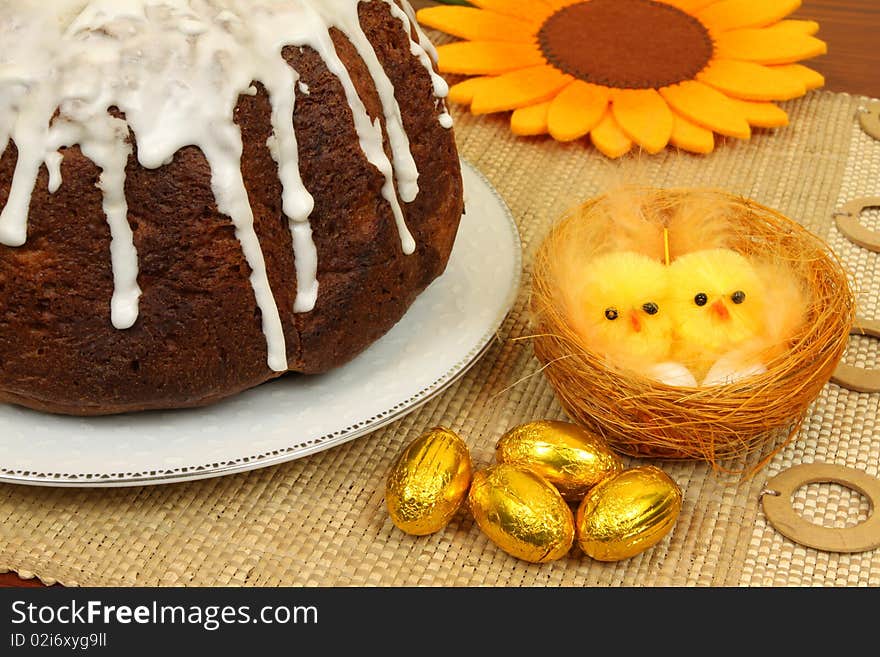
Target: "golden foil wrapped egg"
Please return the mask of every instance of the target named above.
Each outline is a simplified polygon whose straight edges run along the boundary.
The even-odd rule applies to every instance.
[[[477,524],[493,543],[512,556],[534,563],[544,563],[564,557],[573,545],[575,533],[573,513],[557,489],[548,481],[524,465],[503,463],[491,466],[474,474],[468,498],[469,507]]]
[[[681,509],[682,495],[680,488],[663,470],[653,466],[643,466],[625,470],[600,482],[587,493],[577,510],[576,517],[577,539],[579,546],[585,554],[599,561],[617,561],[637,555],[658,543],[669,533],[677,520]]]
[[[541,420],[520,425],[511,429],[500,438],[496,445],[496,460],[500,463],[517,463],[528,466],[556,486],[566,500],[580,501],[588,490],[608,475],[618,473],[624,469],[624,463],[602,438],[571,422],[551,420]]]
[[[472,474],[471,458],[466,444],[455,432],[443,427],[435,427],[425,432],[405,447],[392,467],[386,481],[385,501],[392,521],[400,530],[413,535],[427,535],[440,530],[448,524],[467,496]]]

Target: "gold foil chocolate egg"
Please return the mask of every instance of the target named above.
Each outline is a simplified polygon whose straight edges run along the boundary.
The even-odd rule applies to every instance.
[[[605,477],[623,470],[625,465],[602,438],[591,433],[574,423],[554,420],[541,420],[520,425],[511,429],[500,438],[496,445],[496,460],[500,463],[517,463],[528,466],[556,486],[566,500],[580,501],[589,489]]]
[[[673,527],[679,515],[682,502],[682,494],[678,485],[662,470],[653,466],[644,466],[629,469],[605,479],[592,488],[586,495],[576,511],[577,543],[585,554],[599,561],[617,561],[637,555],[661,541]]]
[[[386,483],[385,500],[391,519],[400,530],[413,535],[425,535],[433,533],[445,527],[454,515],[467,495],[472,473],[470,454],[464,441],[455,433],[445,427],[435,427],[425,432],[405,447],[390,471]]]
[[[573,545],[575,533],[573,513],[558,490],[548,481],[524,465],[503,463],[491,466],[474,474],[468,498],[469,507],[477,524],[493,543],[512,556],[534,563],[544,563],[564,557]]]

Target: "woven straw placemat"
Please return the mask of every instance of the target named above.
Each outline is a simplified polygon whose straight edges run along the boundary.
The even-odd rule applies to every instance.
[[[525,271],[520,295],[490,350],[464,377],[438,397],[396,423],[345,445],[282,465],[233,476],[154,487],[107,489],[58,489],[0,485],[0,569],[67,585],[338,586],[875,586],[880,584],[880,550],[856,554],[827,553],[794,544],[768,525],[760,506],[760,491],[768,478],[791,465],[818,461],[859,468],[877,477],[880,460],[879,394],[853,393],[830,382],[812,408],[800,434],[751,479],[726,475],[701,462],[657,463],[681,485],[685,499],[679,520],[664,542],[633,558],[615,563],[596,562],[574,550],[566,559],[539,566],[514,559],[489,542],[463,510],[444,531],[418,538],[403,534],[390,521],[382,498],[388,467],[404,445],[432,425],[447,425],[467,440],[477,466],[493,461],[495,440],[508,428],[533,419],[565,418],[524,337],[530,332],[525,311],[531,258],[546,231],[562,210],[599,192],[616,167],[583,143],[562,145],[546,139],[514,139],[502,117],[474,117],[454,107],[460,153],[484,173],[511,207],[523,240]],[[880,144],[862,132],[855,117],[869,99],[822,91],[786,104],[792,125],[777,131],[758,131],[749,142],[727,140],[710,156],[693,156],[671,151],[641,159],[636,168],[641,181],[659,186],[713,186],[748,196],[797,220],[829,242],[858,279],[861,315],[880,317],[879,255],[855,246],[838,234],[831,214],[848,199],[880,193]],[[861,496],[837,485],[815,484],[798,490],[794,507],[821,525],[847,527],[865,519],[871,508]],[[869,367],[877,365],[878,340],[853,338],[845,360]],[[864,221],[878,223],[876,211],[867,211]]]

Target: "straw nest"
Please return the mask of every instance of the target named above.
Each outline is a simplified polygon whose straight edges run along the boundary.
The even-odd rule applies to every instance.
[[[855,302],[849,276],[826,243],[796,222],[756,202],[721,191],[641,188],[627,192],[628,198],[639,206],[640,219],[658,227],[660,235],[671,213],[694,197],[726,209],[717,215],[723,219],[726,246],[742,253],[787,263],[809,290],[811,299],[804,322],[784,353],[767,364],[767,372],[732,383],[706,387],[672,387],[623,368],[614,367],[581,340],[567,321],[556,268],[562,248],[577,248],[587,254],[618,247],[628,239],[614,240],[615,225],[613,215],[621,200],[605,193],[568,212],[553,227],[536,252],[530,303],[534,352],[561,405],[572,420],[601,435],[617,452],[636,457],[701,460],[728,472],[760,469],[775,453],[797,435],[809,407],[831,377],[844,352],[855,317]]]

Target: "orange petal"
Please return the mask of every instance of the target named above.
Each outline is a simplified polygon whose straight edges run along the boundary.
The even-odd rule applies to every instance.
[[[827,44],[817,38],[798,33],[786,28],[780,29],[770,27],[755,29],[751,28],[734,30],[717,34],[715,40],[715,56],[724,59],[736,59],[766,64],[785,64],[827,53]]]
[[[494,78],[476,90],[471,107],[472,114],[484,114],[510,110],[531,105],[551,99],[572,80],[571,76],[563,73],[552,66],[542,65],[523,69]]]
[[[607,88],[577,80],[563,90],[552,102],[550,106],[548,120],[548,129],[551,135],[558,141],[571,141],[587,135],[603,117],[609,101],[609,92]]]
[[[471,40],[515,42],[529,42],[534,38],[536,30],[533,25],[513,17],[470,7],[449,5],[425,8],[417,11],[417,20],[425,26],[439,30],[454,36]]]
[[[551,1],[545,0],[469,0],[472,5],[501,14],[523,19],[529,22],[541,25],[556,9]]]
[[[786,126],[789,122],[787,113],[775,104],[767,102],[759,102],[730,98],[729,100],[740,109],[743,114],[750,125],[763,128],[773,128]]]
[[[555,12],[564,8],[583,1],[584,0],[541,0],[541,3],[550,6]]]
[[[614,159],[618,158],[630,151],[633,145],[632,141],[621,129],[614,118],[609,107],[604,116],[597,125],[590,133],[590,139],[594,146],[601,152],[608,157]]]
[[[680,114],[685,118],[701,126],[724,135],[745,139],[749,139],[751,132],[749,125],[740,109],[724,94],[696,80],[690,80],[660,89],[659,92],[675,112]]]
[[[448,97],[451,102],[469,105],[473,100],[476,91],[488,82],[493,79],[490,75],[486,77],[476,77],[467,79],[450,87]]]
[[[688,13],[693,14],[717,0],[659,0],[661,3],[671,5],[680,9]]]
[[[788,64],[786,65],[774,66],[769,68],[781,71],[800,80],[807,90],[812,90],[824,86],[825,82],[824,76],[818,72],[806,66],[799,64]]]
[[[787,20],[780,21],[773,26],[774,29],[783,29],[810,36],[815,35],[819,30],[820,26],[817,21],[810,20],[786,19]]]
[[[697,125],[689,121],[678,115],[674,115],[674,120],[672,134],[670,138],[670,143],[678,148],[692,152],[702,154],[708,154],[714,150],[714,135],[712,131]]]
[[[696,17],[705,25],[716,32],[740,28],[763,27],[771,24],[787,16],[801,6],[801,0],[723,0],[714,3],[697,12]]]
[[[653,89],[628,89],[615,91],[611,107],[613,116],[624,133],[648,152],[653,154],[659,152],[668,144],[673,128],[673,115],[664,99]]]
[[[517,109],[512,112],[511,119],[511,130],[515,135],[524,136],[532,136],[548,134],[548,116],[551,103],[549,101],[530,106]]]
[[[745,99],[766,101],[771,100],[786,100],[803,96],[806,92],[806,87],[799,79],[782,71],[750,62],[718,59],[712,62],[695,77],[701,81],[731,96]]]
[[[441,73],[449,73],[473,75],[495,75],[544,63],[543,55],[534,44],[528,44],[475,41],[462,41],[438,46],[437,49],[439,60],[438,66]]]

